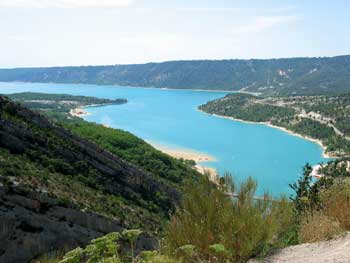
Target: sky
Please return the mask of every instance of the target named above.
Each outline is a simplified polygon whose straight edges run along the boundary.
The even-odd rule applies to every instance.
[[[241,0],[60,0],[0,0],[0,68],[54,66],[97,65],[131,64],[135,63],[158,62],[172,60],[221,59],[233,59],[330,56],[350,54],[350,0],[344,0]]]

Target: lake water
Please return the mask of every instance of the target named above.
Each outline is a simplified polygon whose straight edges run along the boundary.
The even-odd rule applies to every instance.
[[[122,105],[114,105],[88,108],[91,115],[86,116],[86,120],[108,125],[112,127],[126,130],[150,142],[176,148],[183,148],[205,153],[215,157],[217,161],[203,164],[217,169],[220,173],[229,172],[239,181],[250,176],[256,179],[259,184],[258,195],[267,190],[274,194],[291,194],[288,184],[295,182],[302,172],[302,168],[306,163],[315,164],[325,160],[322,156],[322,150],[319,145],[276,129],[259,124],[244,123],[216,117],[198,111],[197,107],[206,102],[223,96],[227,93],[219,92],[180,90],[170,90],[108,86],[65,84],[6,83],[0,83],[0,93],[11,93],[27,91],[51,93],[63,93],[77,95],[93,96],[103,98],[126,98],[129,103]]]

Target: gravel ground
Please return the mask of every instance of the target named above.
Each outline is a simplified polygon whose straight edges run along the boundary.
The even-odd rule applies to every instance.
[[[350,231],[347,234],[337,239],[329,241],[325,241],[317,243],[308,243],[289,247],[278,251],[274,254],[268,257],[261,261],[251,261],[251,263],[255,262],[274,263],[282,263],[286,262],[297,263],[326,263],[330,262],[335,263],[350,263]]]

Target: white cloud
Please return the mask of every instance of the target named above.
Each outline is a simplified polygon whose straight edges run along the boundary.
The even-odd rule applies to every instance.
[[[40,8],[53,7],[66,8],[89,7],[123,7],[131,5],[133,2],[133,0],[0,0],[0,6],[11,7],[29,7]]]
[[[251,22],[247,24],[234,29],[233,33],[238,34],[246,34],[259,33],[281,25],[288,24],[288,23],[298,21],[300,18],[296,16],[261,16],[254,18]]]

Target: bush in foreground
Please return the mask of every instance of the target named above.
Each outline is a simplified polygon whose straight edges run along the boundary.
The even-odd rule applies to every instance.
[[[342,228],[346,230],[350,230],[350,182],[344,179],[334,183],[329,189],[327,189],[320,194],[321,198],[322,206],[325,214],[329,215],[328,216],[337,220]]]
[[[349,176],[343,166],[338,163],[330,163],[322,169],[325,176],[314,182],[310,175],[312,170],[311,166],[306,165],[304,169],[304,173],[297,183],[290,186],[296,191],[295,197],[292,197],[296,218],[299,224],[299,242],[315,242],[334,238],[342,232],[350,230],[350,185]]]
[[[181,258],[185,262],[234,262],[246,260],[254,256],[262,256],[271,248],[280,246],[284,242],[289,242],[287,237],[293,226],[293,211],[291,203],[285,199],[273,200],[267,193],[261,200],[254,197],[257,186],[253,180],[249,179],[237,188],[227,179],[219,186],[215,186],[205,177],[199,182],[191,183],[186,188],[181,207],[177,209],[176,213],[172,218],[167,230],[165,246],[166,251],[177,258]],[[238,198],[233,198],[227,193],[236,192]]]

